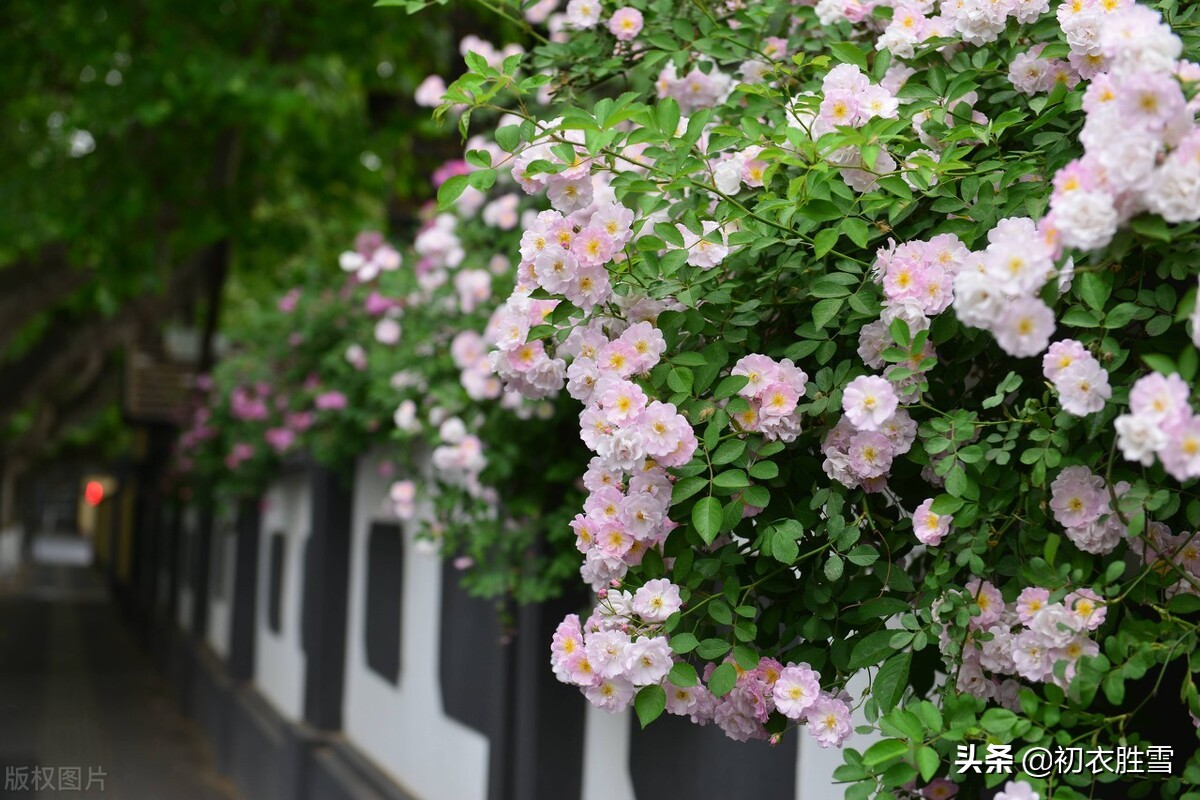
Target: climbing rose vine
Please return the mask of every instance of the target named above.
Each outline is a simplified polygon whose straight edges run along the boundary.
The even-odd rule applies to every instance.
[[[1024,0],[617,3],[549,1],[496,7],[541,44],[501,60],[467,52],[468,73],[446,87],[436,114],[491,132],[496,146],[467,153],[477,171],[444,182],[440,202],[509,177],[544,210],[521,223],[516,289],[487,325],[491,372],[532,401],[565,394],[579,403],[579,435],[592,457],[577,470],[587,495],[571,525],[594,602],[589,613],[566,617],[550,645],[553,672],[609,712],[634,707],[644,725],[666,712],[718,727],[732,739],[778,741],[793,728],[846,755],[837,775],[851,797],[973,796],[1004,783],[1000,797],[1200,796],[1194,731],[1200,591],[1199,417],[1193,409],[1200,198],[1199,7],[1173,0]],[[1083,742],[1175,748],[1174,776],[1079,770],[1020,776],[955,770],[958,748],[1010,745],[1019,771],[1023,752]],[[858,750],[852,716],[859,711],[877,734]]]

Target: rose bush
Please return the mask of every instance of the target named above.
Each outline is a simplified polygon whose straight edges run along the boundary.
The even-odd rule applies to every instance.
[[[447,86],[438,115],[458,114],[461,131],[489,127],[497,145],[467,153],[476,170],[441,185],[442,207],[507,175],[550,208],[521,224],[519,246],[493,251],[519,262],[516,289],[491,322],[491,369],[531,401],[565,393],[581,404],[580,436],[593,458],[576,466],[588,494],[571,525],[596,602],[587,618],[567,617],[551,644],[554,672],[611,712],[633,706],[645,725],[665,711],[719,727],[733,739],[777,739],[800,725],[823,746],[845,746],[848,797],[972,794],[1007,778],[952,770],[959,746],[1012,745],[1013,752],[1083,743],[1161,745],[1163,717],[1200,713],[1196,686],[1200,523],[1200,420],[1190,403],[1197,366],[1195,308],[1200,180],[1198,6],[1174,2],[1006,0],[668,3],[572,0],[560,14],[552,2],[491,7],[549,30],[535,50],[502,60],[467,56],[470,72]],[[1199,796],[1194,744],[1176,751],[1173,776],[1079,770],[1013,780],[1000,797]],[[853,747],[851,711],[859,705],[884,738],[861,751]],[[858,697],[846,690],[856,675],[870,683]],[[385,0],[417,11],[423,0]]]
[[[479,181],[471,164],[455,160],[435,170],[433,187],[449,181],[465,187],[453,207],[440,212],[427,207],[412,243],[398,249],[377,232],[363,232],[337,262],[313,269],[309,283],[288,290],[274,303],[251,308],[228,333],[234,350],[204,382],[177,446],[174,463],[179,486],[207,497],[257,496],[287,459],[307,457],[342,474],[351,474],[356,457],[374,451],[386,475],[393,477],[388,509],[463,570],[463,586],[474,594],[502,601],[533,602],[556,595],[575,571],[570,520],[583,495],[574,485],[574,465],[584,450],[564,409],[570,399],[530,401],[504,388],[491,371],[486,352],[503,334],[491,318],[516,278],[514,264],[500,253],[518,244],[523,215],[536,215],[535,202],[519,193],[511,179]],[[511,54],[473,37],[463,46],[486,52],[495,64]],[[499,148],[479,137],[471,148]]]

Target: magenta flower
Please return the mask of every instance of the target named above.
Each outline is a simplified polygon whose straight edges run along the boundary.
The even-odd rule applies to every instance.
[[[317,396],[314,401],[315,407],[319,410],[342,410],[346,408],[348,404],[347,398],[344,394],[338,391],[330,391]]]

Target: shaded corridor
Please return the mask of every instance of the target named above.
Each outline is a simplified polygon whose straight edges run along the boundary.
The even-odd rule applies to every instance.
[[[0,592],[0,797],[25,800],[69,797],[137,800],[238,800],[238,794],[212,770],[212,758],[196,726],[177,712],[163,682],[124,625],[106,591],[102,578],[90,569],[52,558],[53,563],[37,563],[28,568],[20,585]]]

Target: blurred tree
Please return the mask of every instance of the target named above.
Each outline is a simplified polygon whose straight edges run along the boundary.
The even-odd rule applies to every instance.
[[[369,1],[233,0],[199,3],[182,0],[7,0],[0,9],[0,115],[6,131],[0,138],[0,379],[0,437],[43,443],[112,372],[111,354],[139,330],[154,330],[165,318],[185,319],[211,334],[219,318],[222,293],[232,275],[237,297],[251,302],[303,277],[304,265],[334,258],[359,228],[414,225],[416,206],[430,195],[426,177],[435,165],[462,147],[410,99],[426,74],[449,71],[464,33],[497,36],[463,7],[450,7],[420,18],[372,8]]]

